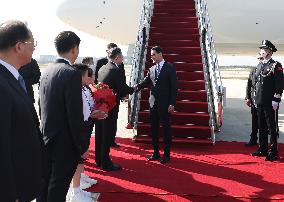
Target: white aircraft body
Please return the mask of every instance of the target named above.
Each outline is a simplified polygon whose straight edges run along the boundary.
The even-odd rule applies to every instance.
[[[284,6],[284,0],[207,0],[208,4],[209,14],[211,21],[215,45],[218,54],[227,55],[250,55],[254,56],[258,50],[256,50],[263,39],[267,39],[273,42],[278,49],[277,55],[284,55],[284,28],[283,24],[284,20],[283,10]],[[57,12],[58,17],[66,23],[76,28],[93,36],[109,40],[126,45],[135,43],[140,19],[140,15],[143,5],[143,0],[83,0],[79,1],[75,0],[66,0],[58,7]]]

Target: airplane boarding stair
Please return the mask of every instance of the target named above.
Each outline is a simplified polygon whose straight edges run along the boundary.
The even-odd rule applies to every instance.
[[[144,66],[140,80],[146,75],[148,70],[153,64],[150,58],[150,53],[153,46],[158,45],[163,48],[163,54],[164,58],[175,66],[178,79],[178,93],[176,102],[175,111],[172,115],[171,119],[173,140],[175,142],[212,142],[212,131],[214,128],[210,119],[210,107],[208,94],[210,90],[208,90],[208,82],[205,81],[208,76],[204,71],[204,55],[202,55],[201,31],[196,9],[196,4],[194,0],[155,0],[153,3],[153,12],[149,26],[148,43],[144,46],[145,51],[144,60]],[[138,142],[151,140],[150,133],[149,105],[148,101],[150,89],[143,89],[138,99],[136,123],[137,133],[133,139]],[[163,130],[160,126],[160,137],[162,138]]]

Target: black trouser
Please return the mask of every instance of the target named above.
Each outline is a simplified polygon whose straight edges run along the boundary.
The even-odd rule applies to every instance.
[[[35,200],[38,202],[65,202],[67,193],[72,179],[77,167],[80,157],[80,155],[78,151],[75,147],[71,139],[70,135],[64,134],[62,133],[50,141],[44,148],[44,170],[43,179],[40,196]]]
[[[116,105],[112,111],[112,113],[108,116],[112,116],[110,118],[112,122],[110,126],[112,128],[111,135],[112,133],[111,140],[111,144],[115,143],[115,139],[117,131],[117,124],[119,109],[119,105],[120,104]]]
[[[153,107],[153,108],[150,109],[150,116],[151,128],[152,144],[154,151],[154,153],[158,153],[159,151],[159,145],[158,147],[159,141],[159,130],[160,124],[161,122],[164,130],[164,137],[163,135],[164,141],[164,155],[170,155],[170,147],[172,139],[171,129],[170,120],[170,113],[169,115],[168,110],[166,107],[162,108],[159,108],[155,103]]]
[[[266,152],[268,151],[268,139],[267,128],[270,135],[271,136],[270,141],[271,146],[269,151],[274,154],[278,154],[278,150],[277,143],[278,133],[276,130],[276,112],[277,111],[273,110],[272,106],[266,106],[258,105],[257,108],[258,117],[259,131],[259,150]]]
[[[111,141],[113,140],[113,131],[114,131],[113,127],[115,123],[117,120],[117,108],[115,108],[109,112],[107,118],[103,120],[97,120],[95,123],[95,157],[96,163],[102,165],[102,167],[106,167],[112,164],[111,160],[109,156],[110,148]]]
[[[257,141],[258,137],[257,138],[258,132],[258,128],[259,130],[258,123],[257,109],[253,104],[251,107],[252,124],[252,131],[250,137],[251,135],[251,140],[253,141]]]

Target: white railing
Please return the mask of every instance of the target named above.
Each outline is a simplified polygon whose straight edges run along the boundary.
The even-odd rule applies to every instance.
[[[222,123],[223,103],[224,89],[222,84],[218,62],[216,51],[214,46],[214,42],[213,38],[212,29],[210,21],[208,9],[208,5],[206,0],[195,0],[196,8],[197,12],[197,16],[199,20],[199,27],[201,39],[200,41],[202,53],[204,72],[205,72],[206,88],[208,97],[210,120],[210,125],[212,129],[211,137],[214,144],[215,142],[215,132],[220,130]]]
[[[151,18],[153,14],[154,2],[154,0],[144,0],[143,4],[143,8],[141,14],[140,20],[139,29],[133,55],[131,71],[130,76],[130,80],[129,85],[132,86],[140,82],[144,75],[145,64],[146,58],[150,26]],[[129,119],[128,119],[130,123],[135,127],[132,128],[136,129],[137,128],[138,116],[138,112],[140,108],[140,96],[141,96],[140,92],[135,93],[131,96],[129,97],[129,101],[131,106],[130,108]],[[134,132],[135,134],[135,130],[133,130]]]

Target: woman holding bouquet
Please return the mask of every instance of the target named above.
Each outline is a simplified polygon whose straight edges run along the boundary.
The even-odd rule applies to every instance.
[[[85,131],[82,131],[83,138],[82,139],[86,145],[90,145],[90,139],[94,124],[93,118],[99,119],[103,119],[107,117],[106,113],[98,110],[94,110],[95,105],[91,90],[88,86],[93,83],[93,73],[92,69],[88,68],[88,65],[80,64],[74,64],[73,67],[80,71],[82,75],[82,89],[83,111]],[[77,169],[73,177],[72,181],[72,185],[69,190],[67,197],[67,199],[73,202],[78,201],[90,202],[93,201],[91,193],[81,190],[88,188],[97,183],[97,181],[91,178],[84,174],[84,160],[88,158],[88,150],[82,155],[81,161],[77,167]]]

